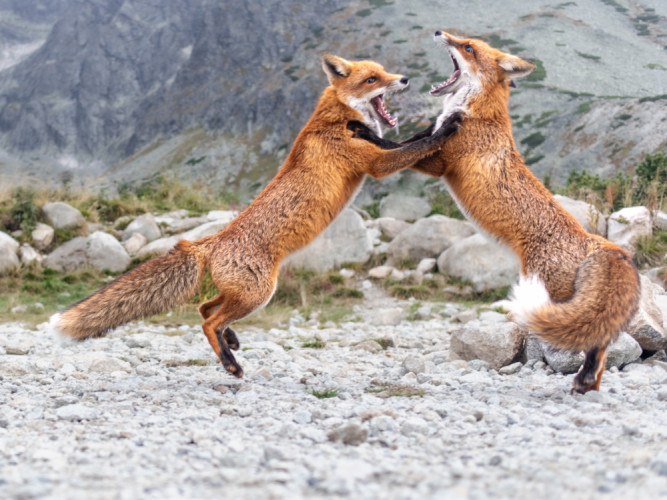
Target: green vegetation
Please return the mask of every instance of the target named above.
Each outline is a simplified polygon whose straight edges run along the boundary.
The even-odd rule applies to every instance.
[[[536,147],[542,144],[546,139],[546,138],[541,132],[537,131],[529,135],[521,140],[521,144],[525,145],[531,149]]]
[[[546,79],[547,73],[542,61],[538,59],[531,60],[536,65],[536,69],[524,79],[527,81],[530,82],[538,82]]]
[[[565,186],[556,191],[561,194],[580,199],[584,199],[596,205],[598,209],[608,213],[627,206],[643,205],[652,210],[665,208],[665,196],[667,188],[667,155],[661,151],[652,155],[648,155],[637,165],[634,177],[627,174],[621,173],[609,178],[600,178],[599,174],[591,175],[585,170],[580,172],[574,171],[570,172]]]
[[[330,389],[326,390],[312,390],[311,393],[314,396],[319,399],[324,399],[336,397],[339,395],[339,391],[336,389]]]

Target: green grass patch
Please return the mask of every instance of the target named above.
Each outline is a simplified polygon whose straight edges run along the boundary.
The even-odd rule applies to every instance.
[[[311,393],[314,396],[319,399],[325,399],[337,397],[339,395],[339,391],[336,389],[329,389],[325,390],[312,390]]]

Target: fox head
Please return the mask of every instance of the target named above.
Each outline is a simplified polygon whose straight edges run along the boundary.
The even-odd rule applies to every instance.
[[[448,80],[432,87],[430,94],[436,96],[441,96],[447,94],[455,94],[456,108],[466,110],[466,105],[473,96],[482,93],[486,95],[501,89],[506,90],[513,79],[526,76],[535,69],[535,65],[520,58],[493,48],[483,41],[476,39],[461,39],[441,31],[436,31],[435,36],[436,42],[447,50],[454,66],[454,72]]]
[[[387,111],[385,103],[385,95],[390,92],[401,90],[407,87],[409,82],[408,78],[402,75],[389,73],[378,63],[371,61],[349,61],[337,56],[328,54],[322,57],[322,66],[331,85],[335,90],[340,101],[361,114],[364,124],[376,130],[378,136],[382,136],[382,126],[395,127],[397,120]]]

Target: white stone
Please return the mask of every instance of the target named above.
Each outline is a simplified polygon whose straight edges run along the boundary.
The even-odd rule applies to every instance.
[[[365,263],[370,257],[373,247],[371,238],[360,215],[351,209],[344,209],[326,230],[307,246],[288,257],[285,261],[284,266],[308,269],[318,272],[325,272],[339,267],[345,263]]]
[[[563,206],[584,228],[589,233],[605,236],[607,229],[607,221],[604,215],[591,204],[581,200],[576,200],[558,194],[553,196],[559,204]]]
[[[614,243],[620,246],[633,255],[635,251],[635,245],[638,239],[643,236],[650,236],[652,232],[651,214],[648,208],[641,206],[635,207],[627,207],[611,214],[608,219],[607,238]]]
[[[51,226],[41,223],[37,223],[35,229],[32,231],[31,236],[32,243],[35,248],[39,250],[43,250],[47,248],[53,241],[55,235],[55,231]]]
[[[387,249],[387,255],[395,263],[407,260],[418,262],[425,258],[436,258],[454,243],[475,233],[474,226],[468,222],[439,215],[433,215],[427,218],[419,220],[403,231],[390,243]]]
[[[392,218],[404,221],[413,221],[428,216],[431,211],[431,206],[425,199],[418,197],[396,193],[391,193],[380,200],[379,211],[382,218]]]
[[[123,232],[122,237],[123,241],[127,240],[134,234],[139,233],[144,236],[149,243],[161,237],[161,232],[154,216],[150,213],[146,213],[141,215],[131,222]]]
[[[85,224],[85,220],[79,210],[63,202],[52,202],[50,203],[46,203],[42,208],[47,223],[55,229],[64,229],[80,227]]]
[[[476,234],[467,238],[455,242],[439,256],[437,261],[439,272],[465,280],[470,282],[476,292],[480,292],[505,287],[517,282],[520,271],[519,260],[513,252],[500,244],[489,240],[481,234]]]

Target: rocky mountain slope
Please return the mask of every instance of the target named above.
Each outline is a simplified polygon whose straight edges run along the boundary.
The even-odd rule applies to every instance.
[[[409,3],[380,0],[327,0],[314,4],[263,0],[240,5],[230,2],[170,0],[62,0],[55,2],[0,0],[0,177],[3,185],[49,182],[114,186],[168,172],[185,179],[203,178],[225,190],[237,190],[253,196],[277,170],[326,83],[318,57],[327,51],[349,58],[374,58],[393,71],[409,74],[412,88],[392,100],[391,108],[400,114],[400,133],[404,136],[437,114],[440,102],[426,93],[431,84],[447,77],[452,65],[431,40],[435,28],[487,39],[495,46],[535,61],[539,70],[519,84],[510,101],[517,142],[535,173],[561,182],[573,168],[609,174],[631,170],[644,153],[667,149],[667,4],[659,0],[583,0],[547,3],[469,1],[464,8],[452,1],[418,0]]]

